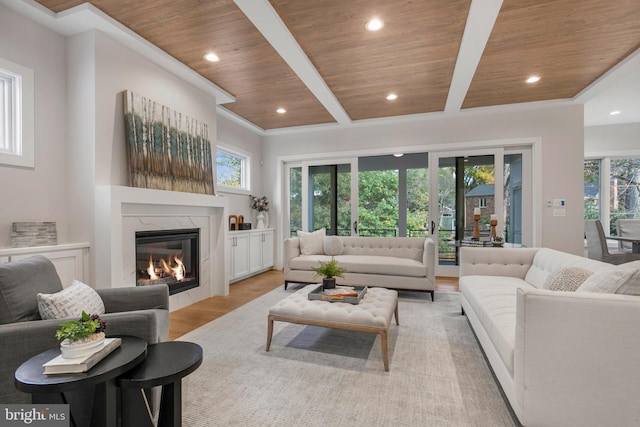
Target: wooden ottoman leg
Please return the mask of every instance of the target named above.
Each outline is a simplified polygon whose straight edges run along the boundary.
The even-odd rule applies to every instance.
[[[389,363],[387,335],[387,330],[385,330],[380,333],[381,339],[382,353],[385,371],[389,372]]]
[[[269,351],[272,338],[273,328],[273,320],[271,316],[269,316],[268,319],[268,333],[266,346],[266,350],[267,352]]]
[[[399,325],[398,307],[398,304],[396,301],[395,311],[394,309],[394,314],[397,326],[398,325]]]

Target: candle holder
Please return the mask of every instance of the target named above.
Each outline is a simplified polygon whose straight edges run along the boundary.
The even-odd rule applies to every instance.
[[[480,238],[479,224],[480,216],[479,214],[474,214],[474,227],[472,240],[479,240]]]
[[[493,220],[493,218],[490,222],[491,227],[490,234],[490,238],[492,241],[494,240],[496,236],[496,232],[497,220]]]

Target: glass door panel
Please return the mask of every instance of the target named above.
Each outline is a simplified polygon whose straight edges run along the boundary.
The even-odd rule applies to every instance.
[[[489,240],[491,228],[490,224],[491,216],[502,211],[502,191],[496,194],[495,187],[500,186],[502,175],[496,176],[496,158],[501,164],[503,158],[489,152],[473,156],[450,153],[441,153],[434,157],[433,162],[437,162],[437,167],[430,177],[435,181],[437,198],[430,203],[433,214],[430,219],[432,225],[431,236],[437,244],[438,274],[445,276],[457,276],[457,266],[459,262],[459,245],[462,240]],[[475,214],[479,215],[477,234]]]
[[[328,165],[309,166],[308,172],[309,176],[309,220],[310,230],[326,229],[327,235],[351,235],[351,171],[350,164],[335,164]]]
[[[289,167],[289,235],[295,238],[297,230],[302,230],[302,167]]]
[[[427,218],[429,209],[428,184],[428,153],[409,153],[402,155],[386,155],[362,157],[358,158],[358,187],[360,196],[358,208],[359,226],[358,234],[364,236],[387,236],[391,237],[418,236],[427,236]]]

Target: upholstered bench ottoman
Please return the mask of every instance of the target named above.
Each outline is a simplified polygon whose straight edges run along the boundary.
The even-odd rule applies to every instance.
[[[396,322],[399,326],[397,295],[397,291],[384,288],[369,288],[364,296],[357,305],[340,302],[332,302],[308,299],[308,294],[319,285],[315,284],[304,287],[270,308],[268,318],[268,333],[266,351],[269,351],[273,332],[273,321],[279,321],[300,324],[309,325],[379,334],[381,338],[382,353],[385,371],[389,371],[389,363],[387,343],[388,331],[392,316],[395,315]]]

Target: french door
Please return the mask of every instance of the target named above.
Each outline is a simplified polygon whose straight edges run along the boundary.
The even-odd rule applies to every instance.
[[[473,238],[475,225],[474,214],[479,213],[480,217],[478,224],[481,240],[488,239],[491,229],[490,220],[497,219],[496,232],[509,243],[531,245],[532,239],[531,154],[529,147],[511,149],[501,148],[459,152],[441,152],[429,153],[430,185],[429,211],[430,235],[436,243],[437,253],[436,274],[442,276],[458,276],[460,241]]]
[[[290,219],[289,223],[290,235],[294,234],[298,229],[309,231],[325,228],[328,235],[357,235],[357,218],[358,196],[357,173],[357,158],[349,158],[329,161],[311,161],[289,166],[289,209]]]

